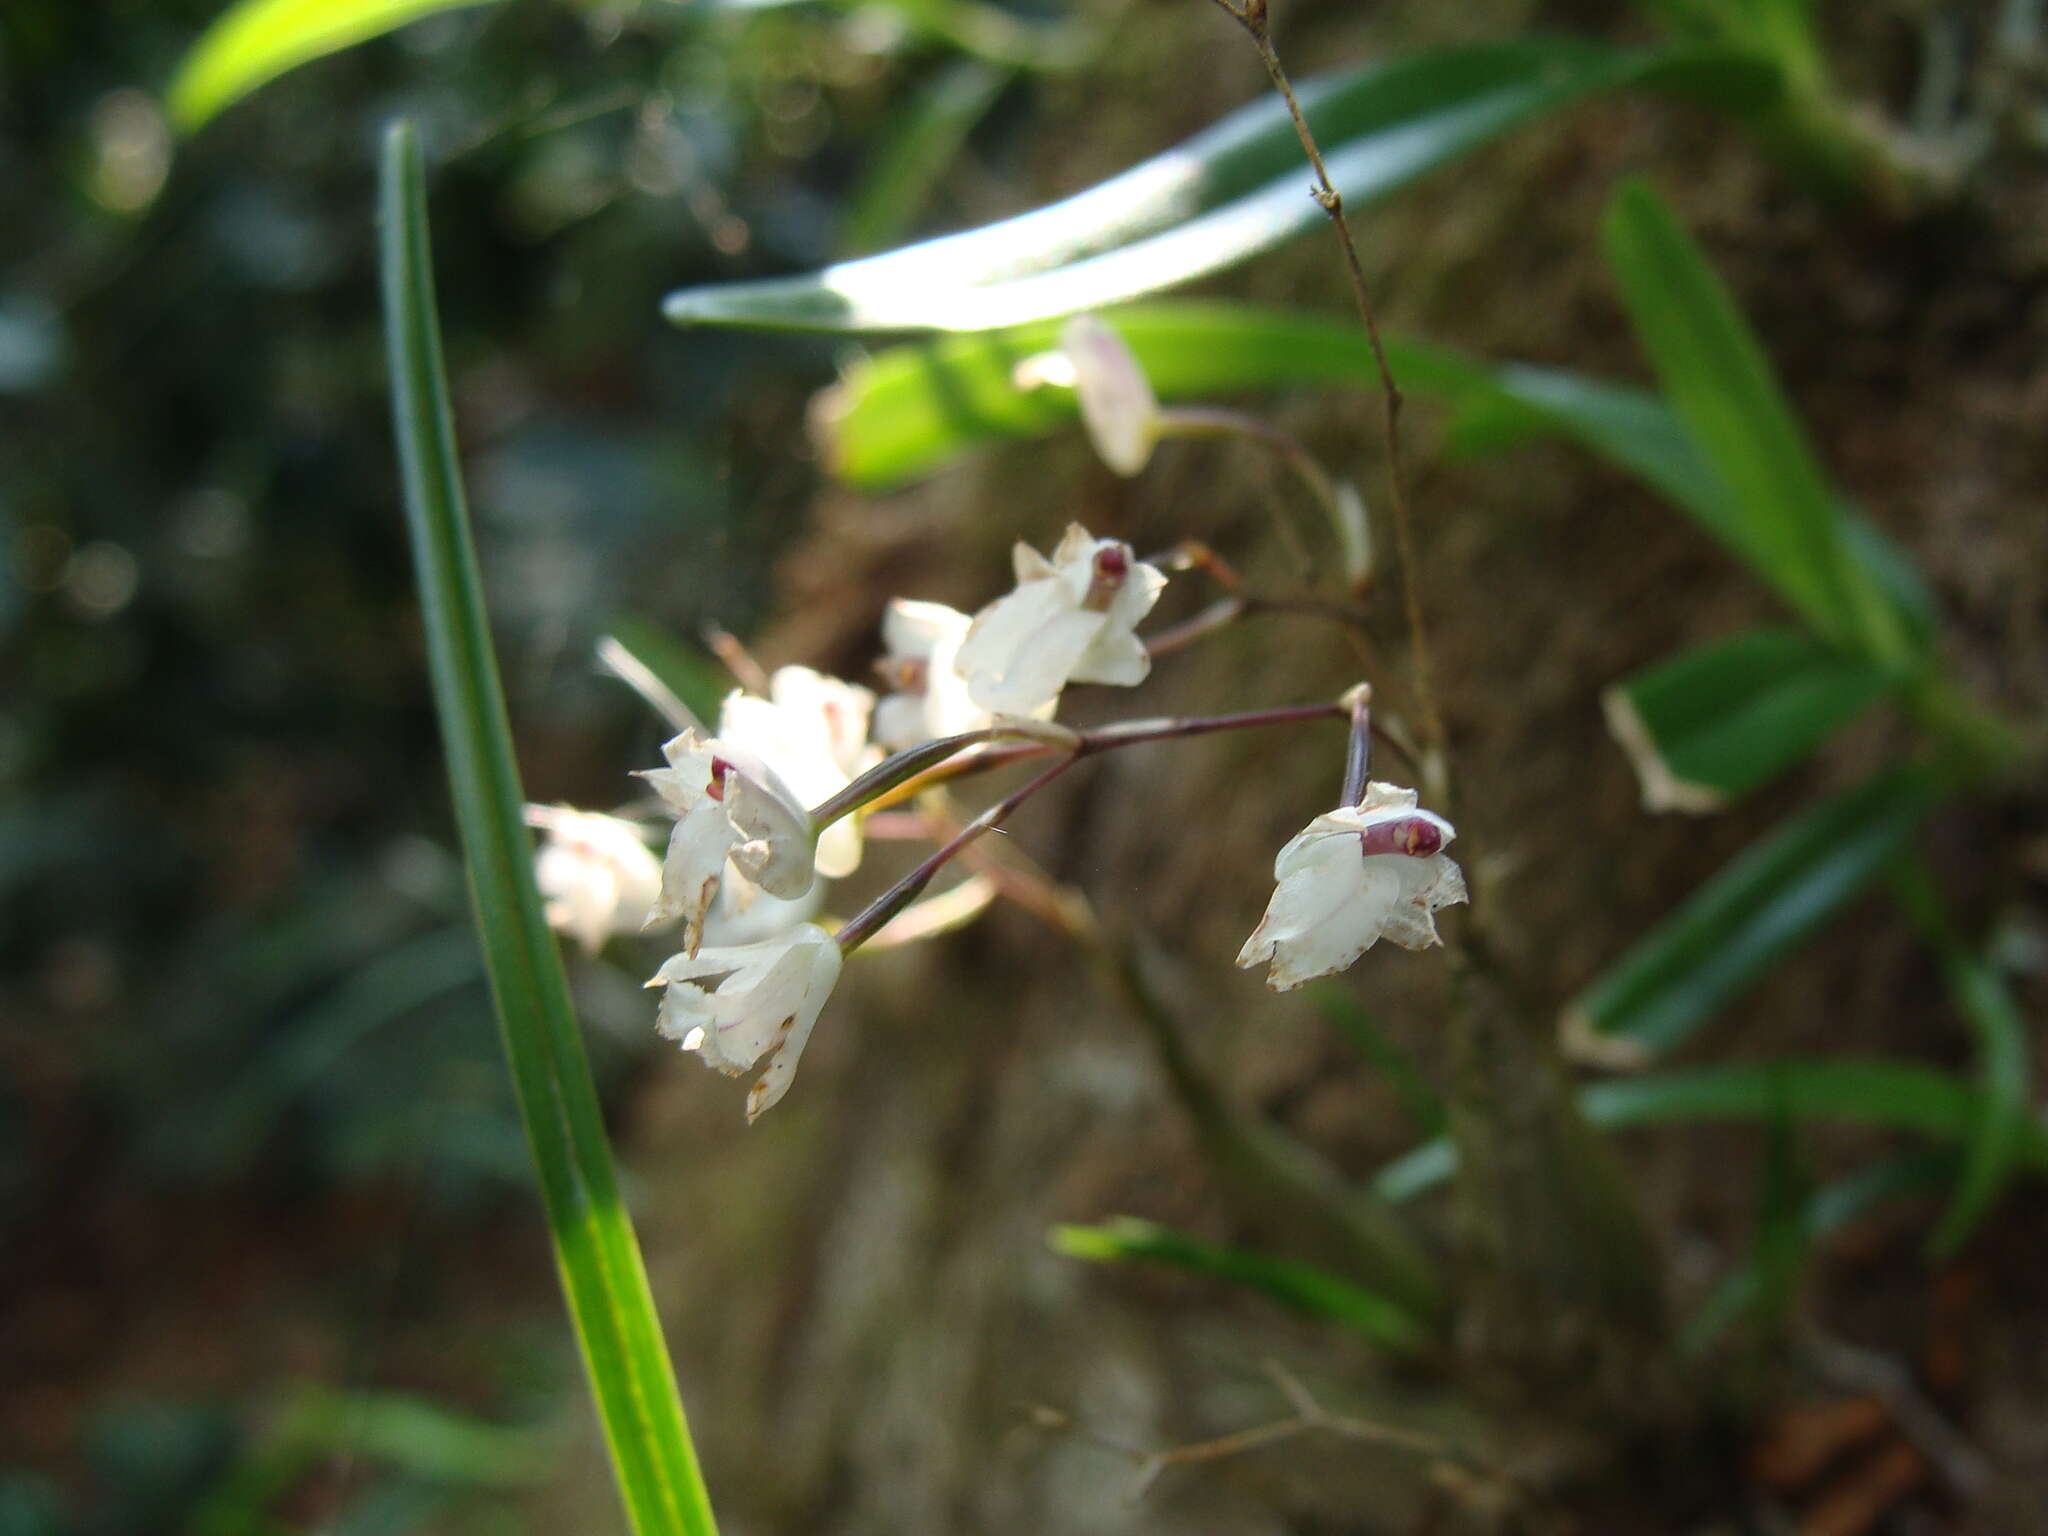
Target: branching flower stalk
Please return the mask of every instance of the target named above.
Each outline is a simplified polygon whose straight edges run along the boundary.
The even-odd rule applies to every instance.
[[[1524,1380],[1570,1381],[1602,1412],[1624,1400],[1633,1365],[1639,1411],[1652,1411],[1654,1364],[1668,1342],[1653,1244],[1610,1148],[1596,1137],[1576,1107],[1554,1045],[1486,942],[1481,910],[1450,939],[1455,998],[1449,1021],[1452,1046],[1451,1129],[1461,1155],[1459,1208],[1466,1263],[1463,1343],[1475,1358],[1509,1363]],[[1433,684],[1400,425],[1405,401],[1387,358],[1356,243],[1312,130],[1271,41],[1267,0],[1214,0],[1246,32],[1288,113],[1314,176],[1313,195],[1333,226],[1383,395],[1390,503],[1402,573],[1402,597],[1425,748],[1423,782],[1439,805],[1453,805],[1447,737]],[[1346,772],[1346,799],[1368,781],[1363,764]],[[1370,737],[1354,729],[1354,751]]]
[[[1433,684],[1433,672],[1421,605],[1418,558],[1406,488],[1407,478],[1400,426],[1405,401],[1388,360],[1357,247],[1345,215],[1342,198],[1328,173],[1317,142],[1270,38],[1267,0],[1213,0],[1238,23],[1252,41],[1277,93],[1281,96],[1316,179],[1311,193],[1329,218],[1342,249],[1353,298],[1369,342],[1384,401],[1384,434],[1387,444],[1389,496],[1402,572],[1403,601],[1429,766],[1424,785],[1436,802],[1452,806],[1447,738]]]

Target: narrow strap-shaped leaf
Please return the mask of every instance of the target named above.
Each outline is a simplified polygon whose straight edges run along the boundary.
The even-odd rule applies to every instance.
[[[1829,1121],[1909,1131],[1943,1142],[1965,1142],[1986,1110],[1984,1095],[1955,1075],[1913,1063],[1871,1058],[1838,1057],[1820,1060],[1776,1060],[1725,1065],[1604,1080],[1581,1087],[1578,1103],[1590,1122],[1606,1130],[1662,1124],[1769,1119],[1780,1113],[1796,1121]],[[1382,1167],[1372,1181],[1380,1197],[1397,1204],[1439,1185],[1456,1171],[1456,1153],[1447,1138],[1423,1143]],[[2014,1165],[2032,1174],[2048,1173],[2048,1129],[2030,1115],[2022,1127]]]
[[[1930,1253],[1939,1259],[1954,1256],[2004,1191],[2020,1153],[2030,1121],[2030,1069],[2026,1027],[2000,973],[1989,960],[1960,939],[1922,859],[1907,857],[1893,871],[1893,889],[1937,953],[1951,994],[1975,1034],[1985,1107],[1968,1140],[1951,1202],[1930,1240]]]
[[[1562,1037],[1575,1055],[1633,1065],[1675,1045],[1755,983],[1780,957],[1813,934],[1832,913],[1882,871],[1939,799],[1937,783],[1924,771],[1904,767],[1886,771],[1804,809],[1724,867],[1573,1002],[1560,1020]]]
[[[685,289],[668,296],[664,311],[672,322],[848,332],[988,330],[1115,304],[1228,268],[1313,228],[1324,216],[1308,193],[1295,132],[1281,102],[1267,96],[1167,152],[1068,199],[994,224],[798,277]],[[1591,93],[1641,83],[1739,101],[1773,93],[1776,73],[1753,58],[1721,49],[1626,53],[1571,39],[1525,39],[1416,54],[1304,85],[1299,93],[1337,190],[1354,206],[1384,194],[1531,117]]]
[[[487,0],[238,0],[213,22],[186,54],[166,94],[171,119],[183,132],[193,132],[217,113],[288,70],[431,15],[481,4]]]
[[[1331,980],[1311,982],[1307,994],[1328,1023],[1387,1080],[1417,1133],[1433,1136],[1445,1130],[1447,1111],[1441,1099],[1422,1074],[1412,1057],[1388,1035],[1375,1017],[1347,989]]]
[[[1611,731],[1633,760],[1647,810],[1704,813],[1719,810],[1806,756],[1885,691],[1890,681],[1884,672],[1794,629],[1749,629],[1688,651],[1611,686],[1602,697]]]
[[[849,199],[842,221],[841,250],[865,253],[904,235],[969,136],[1013,77],[1013,73],[971,58],[952,61],[898,110],[879,145],[869,152],[867,172]]]
[[[1886,1202],[1934,1190],[1953,1175],[1956,1159],[1953,1151],[1920,1149],[1889,1158],[1813,1193],[1803,1203],[1798,1215],[1803,1242],[1810,1248]],[[1765,1255],[1753,1252],[1718,1284],[1681,1333],[1680,1347],[1687,1354],[1701,1354],[1729,1327],[1760,1303],[1766,1295]]]
[[[1756,338],[1701,252],[1649,186],[1635,180],[1623,186],[1611,206],[1604,231],[1607,252],[1637,333],[1674,408],[1730,497],[1731,529],[1747,557],[1788,596],[1819,633],[1882,664],[1901,664],[1911,653],[1907,632],[1891,601],[1854,556],[1833,490],[1793,416]]]
[[[434,301],[421,155],[411,126],[400,122],[387,134],[381,169],[381,261],[396,428],[429,663],[476,919],[523,1128],[532,1152],[559,1272],[626,1510],[635,1532],[709,1536],[715,1529],[635,1238],[620,1196],[598,1104],[558,952],[534,883],[530,842],[462,488]]]
[[[931,472],[964,452],[992,441],[1044,435],[1078,421],[1074,392],[1058,388],[1020,389],[1012,378],[1019,361],[1058,346],[1060,322],[1040,321],[996,332],[941,336],[892,347],[853,360],[838,383],[818,396],[811,420],[821,455],[836,476],[865,489],[888,489]],[[1116,308],[1107,316],[1141,365],[1156,396],[1166,402],[1210,399],[1250,391],[1311,384],[1376,387],[1377,373],[1368,342],[1355,325],[1326,314],[1213,301],[1155,300]],[[1487,369],[1448,352],[1388,338],[1390,360],[1404,388],[1426,396],[1484,389]]]
[[[1243,1285],[1306,1313],[1333,1321],[1401,1355],[1423,1353],[1432,1342],[1428,1328],[1392,1299],[1310,1264],[1215,1244],[1140,1218],[1124,1216],[1094,1226],[1066,1225],[1053,1228],[1048,1240],[1053,1248],[1066,1256],[1100,1263],[1142,1261],[1158,1262]]]

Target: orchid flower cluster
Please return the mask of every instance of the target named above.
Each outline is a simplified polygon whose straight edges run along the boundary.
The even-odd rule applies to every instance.
[[[1447,820],[1419,808],[1415,791],[1367,779],[1371,690],[1361,683],[1341,700],[1199,719],[1130,721],[1082,732],[1054,721],[1068,684],[1138,685],[1150,674],[1151,652],[1136,631],[1157,602],[1168,578],[1121,541],[1097,538],[1075,523],[1048,557],[1017,543],[1013,589],[970,616],[938,603],[898,598],[882,619],[884,695],[797,665],[776,670],[761,696],[737,690],[725,698],[713,732],[692,723],[663,745],[664,766],[639,772],[674,821],[658,860],[633,822],[560,808],[532,807],[529,819],[548,835],[535,870],[551,922],[595,951],[610,934],[680,925],[683,946],[655,971],[658,1031],[726,1075],[755,1074],[746,1105],[750,1122],[782,1099],[845,958],[911,905],[945,864],[1079,758],[1138,742],[1320,718],[1349,718],[1352,742],[1341,803],[1285,844],[1275,861],[1273,898],[1236,960],[1240,967],[1268,966],[1267,985],[1281,991],[1345,969],[1382,937],[1414,950],[1438,943],[1433,913],[1466,897]],[[1035,776],[983,812],[835,932],[818,922],[826,882],[852,874],[862,858],[862,817],[947,776],[1050,758]],[[1094,435],[1130,463],[1157,413],[1142,376],[1098,326],[1069,337],[1076,387]]]

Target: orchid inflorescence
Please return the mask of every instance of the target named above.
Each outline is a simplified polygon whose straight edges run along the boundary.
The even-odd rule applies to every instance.
[[[1349,718],[1352,736],[1341,803],[1287,843],[1274,863],[1275,892],[1236,964],[1268,966],[1267,985],[1281,991],[1345,969],[1382,937],[1414,950],[1438,943],[1434,911],[1466,898],[1461,872],[1444,851],[1456,835],[1448,821],[1418,807],[1415,791],[1368,779],[1371,691],[1362,683],[1339,700],[1203,718],[1134,720],[1078,732],[1053,719],[1069,683],[1135,686],[1149,675],[1152,654],[1137,633],[1168,578],[1120,540],[1098,539],[1074,523],[1048,558],[1021,541],[1014,548],[1015,587],[970,617],[938,603],[896,599],[883,619],[885,696],[798,665],[776,670],[761,696],[737,690],[724,699],[714,731],[690,724],[663,745],[665,766],[640,772],[674,820],[658,868],[635,823],[561,808],[534,807],[529,818],[549,835],[535,870],[551,921],[594,950],[608,933],[681,925],[683,945],[647,983],[663,988],[658,1029],[728,1076],[759,1071],[746,1099],[749,1121],[779,1102],[848,955],[913,905],[943,866],[1081,758],[1136,743],[1314,719]],[[862,859],[862,819],[945,778],[1035,758],[1040,771],[962,827],[835,933],[817,922],[825,881],[850,875]],[[1078,374],[1118,378],[1116,353],[1090,332],[1074,339]],[[1105,409],[1099,395],[1090,401],[1095,436],[1118,431]],[[1123,389],[1131,411],[1156,412],[1148,391]]]

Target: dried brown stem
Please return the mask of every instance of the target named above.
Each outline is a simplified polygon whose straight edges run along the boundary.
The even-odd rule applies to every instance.
[[[1447,780],[1447,739],[1433,684],[1433,673],[1421,606],[1419,572],[1411,515],[1406,492],[1407,475],[1400,427],[1404,398],[1388,361],[1357,247],[1344,213],[1342,198],[1328,174],[1318,144],[1270,39],[1266,0],[1214,0],[1218,6],[1239,23],[1253,43],[1277,93],[1281,96],[1316,179],[1311,193],[1329,218],[1342,249],[1353,297],[1367,335],[1384,400],[1390,500],[1402,573],[1403,603],[1413,659],[1415,685],[1428,752],[1438,780]],[[1439,803],[1449,808],[1448,783],[1425,785]]]

